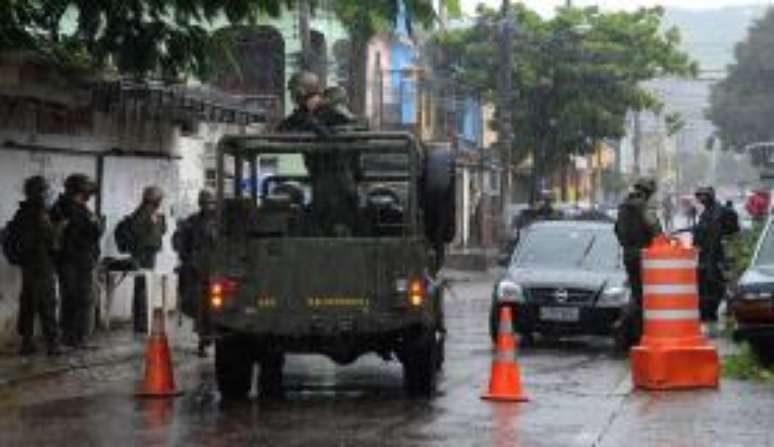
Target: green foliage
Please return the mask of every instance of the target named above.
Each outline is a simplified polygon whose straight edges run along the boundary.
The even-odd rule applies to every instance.
[[[335,0],[332,4],[333,10],[353,37],[367,40],[377,33],[389,31],[398,12],[399,4],[397,0]],[[429,27],[439,18],[433,5],[435,1],[429,0],[403,0],[410,19],[409,27],[411,24]],[[459,0],[443,0],[442,2],[451,17],[459,16],[461,12]]]
[[[769,367],[762,365],[760,361],[749,344],[746,343],[741,345],[740,349],[735,353],[724,358],[722,367],[723,375],[730,378],[745,380],[768,381],[766,382],[774,381],[774,371]]]
[[[685,120],[682,115],[678,112],[674,112],[666,115],[664,119],[668,135],[671,136],[675,135],[685,128],[686,124]]]
[[[252,21],[261,14],[279,15],[281,0],[11,0],[0,2],[0,50],[32,50],[64,65],[99,70],[111,68],[140,77],[154,75],[172,79],[184,74],[193,74],[204,79],[212,72],[210,56],[215,48],[210,31],[215,20],[224,18],[233,23]]]
[[[774,113],[774,83],[771,76],[774,71],[774,9],[770,8],[764,17],[757,21],[750,29],[746,40],[738,44],[735,51],[735,63],[729,66],[727,78],[713,86],[708,117],[718,129],[718,133],[723,143],[723,147],[740,150],[747,144],[774,140],[774,129],[771,125],[769,117]]]
[[[654,95],[639,85],[643,81],[666,75],[693,76],[698,71],[697,66],[679,49],[680,37],[676,29],[662,31],[663,10],[659,8],[641,9],[635,12],[602,13],[596,8],[560,8],[552,19],[544,19],[519,3],[514,8],[519,28],[514,45],[514,88],[513,101],[515,138],[512,146],[515,154],[537,149],[547,167],[565,162],[570,154],[588,154],[600,140],[624,136],[625,118],[629,110],[658,109],[662,106]],[[494,100],[496,93],[497,77],[500,60],[496,27],[502,20],[501,12],[486,8],[479,8],[479,24],[467,29],[450,31],[436,37],[435,41],[452,60],[449,65],[453,75],[458,81],[483,91],[487,99]]]
[[[755,221],[752,229],[744,231],[728,239],[725,245],[728,256],[731,261],[730,272],[730,280],[737,281],[749,266],[757,244],[760,235],[764,228],[765,222]]]
[[[111,69],[138,77],[155,76],[172,80],[191,74],[205,80],[213,73],[213,64],[228,46],[227,34],[213,34],[215,22],[224,20],[233,25],[254,23],[261,15],[278,16],[284,4],[288,8],[297,7],[296,0],[1,0],[0,5],[0,50],[30,50],[47,57],[63,66],[96,71]],[[365,42],[376,32],[389,30],[399,6],[397,0],[334,0],[330,5],[354,37]],[[407,11],[413,23],[425,26],[437,19],[432,0],[405,0]],[[444,0],[450,15],[459,14],[459,0]],[[309,0],[313,6],[319,6],[318,1]]]

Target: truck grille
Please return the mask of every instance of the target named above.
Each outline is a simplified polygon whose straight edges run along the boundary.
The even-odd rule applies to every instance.
[[[531,288],[527,290],[528,298],[533,302],[537,304],[592,304],[596,292],[591,290],[572,288],[555,288]]]

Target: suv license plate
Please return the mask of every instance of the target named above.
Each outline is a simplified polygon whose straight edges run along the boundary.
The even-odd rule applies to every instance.
[[[579,321],[579,309],[571,307],[540,307],[540,319],[548,321],[571,322],[575,322]]]

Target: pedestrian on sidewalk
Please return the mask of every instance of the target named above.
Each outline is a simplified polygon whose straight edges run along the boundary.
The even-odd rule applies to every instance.
[[[156,186],[149,186],[144,189],[141,202],[137,208],[120,222],[115,231],[115,239],[120,251],[127,251],[137,263],[140,268],[147,271],[155,269],[157,254],[162,248],[162,242],[167,229],[165,214],[160,211],[164,196],[163,190]],[[135,276],[133,299],[133,324],[135,333],[147,333],[148,307],[149,294],[147,281],[144,275]]]
[[[17,331],[22,339],[19,355],[30,355],[37,351],[34,341],[35,316],[38,316],[49,355],[60,355],[61,351],[58,342],[58,332],[56,318],[56,270],[54,258],[57,245],[57,229],[51,219],[48,209],[49,185],[43,176],[34,176],[27,179],[24,184],[25,201],[21,202],[18,210],[5,230],[3,247],[7,257],[22,269],[22,285],[17,322]]]
[[[195,319],[195,329],[199,336],[198,353],[200,357],[207,357],[206,349],[211,343],[212,330],[211,313],[208,298],[209,281],[213,266],[213,258],[217,242],[217,220],[215,195],[210,190],[202,190],[198,196],[199,211],[178,224],[177,230],[173,236],[173,246],[180,258],[179,277],[179,287],[183,312]]]
[[[104,218],[98,216],[89,209],[89,202],[97,192],[97,184],[85,174],[77,173],[66,177],[64,185],[64,192],[59,198],[52,209],[52,218],[56,224],[62,228],[60,249],[57,260],[61,298],[60,323],[63,344],[76,348],[87,348],[87,339],[93,330],[96,299],[96,270],[101,253],[100,243],[104,228]]]

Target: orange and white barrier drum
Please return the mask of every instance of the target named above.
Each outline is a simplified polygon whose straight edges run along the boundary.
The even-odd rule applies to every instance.
[[[699,315],[698,279],[697,270],[697,250],[662,236],[655,239],[652,245],[643,251],[642,271],[643,287],[643,334],[639,345],[632,349],[630,356],[634,384],[638,387],[648,389],[662,389],[708,387],[717,387],[719,378],[719,362],[716,349],[702,336]]]

